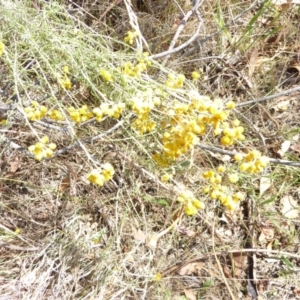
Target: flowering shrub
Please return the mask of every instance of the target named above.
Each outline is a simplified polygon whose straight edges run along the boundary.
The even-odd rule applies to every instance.
[[[134,117],[130,117],[131,123],[131,128],[141,136],[152,131],[159,140],[152,157],[154,161],[159,167],[162,174],[160,180],[165,183],[170,182],[176,174],[175,170],[170,173],[167,168],[178,162],[198,144],[202,136],[211,134],[212,138],[223,146],[231,146],[238,142],[245,140],[244,129],[239,120],[231,118],[231,113],[235,106],[235,102],[230,100],[225,103],[220,99],[213,100],[194,91],[189,92],[186,99],[181,101],[171,99],[170,95],[174,89],[183,89],[186,80],[183,74],[168,73],[164,88],[156,89],[149,88],[141,89],[129,99],[122,101],[109,101],[102,103],[97,107],[92,108],[85,104],[78,108],[71,106],[67,109],[70,119],[78,125],[95,117],[95,121],[100,122],[106,117],[117,119],[124,115],[125,118],[133,113]],[[203,178],[206,183],[202,190],[203,194],[218,200],[229,210],[235,210],[244,196],[241,192],[236,192],[236,187],[240,178],[238,171],[231,167],[220,165],[216,169],[203,172]],[[112,71],[106,68],[100,68],[99,74],[104,82],[110,83],[110,88],[117,78],[122,78],[125,83],[129,77],[140,77],[152,65],[147,53],[138,53],[135,62],[127,61]],[[267,167],[269,160],[258,151],[254,150],[244,154],[238,152],[233,159],[238,163],[240,172],[257,173]],[[35,121],[47,116],[56,121],[64,120],[65,114],[56,109],[48,111],[47,107],[33,101],[31,105],[24,109],[30,121]],[[183,211],[188,215],[195,215],[199,209],[205,208],[204,203],[196,198],[191,190],[185,189],[179,193],[177,200],[181,203]],[[87,176],[88,181],[102,187],[106,181],[113,179],[114,171],[113,167],[108,163],[99,168],[92,170]],[[53,156],[54,144],[48,144],[48,137],[43,137],[39,143],[29,147],[29,151],[39,160]],[[58,82],[63,89],[71,89],[71,83],[69,77],[69,67],[65,66],[63,70],[63,74],[58,76]],[[124,40],[128,44],[132,45],[137,33],[128,32]],[[194,81],[200,79],[200,73],[195,71],[190,75]]]

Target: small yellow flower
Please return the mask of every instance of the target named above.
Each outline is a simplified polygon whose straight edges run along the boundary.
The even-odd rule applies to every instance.
[[[4,45],[2,41],[0,41],[0,56],[3,54],[5,46]]]
[[[107,163],[102,166],[102,174],[104,178],[105,181],[107,181],[113,178],[114,172],[115,172],[113,166],[109,163]]]
[[[55,109],[56,110],[52,110],[48,112],[48,116],[52,119],[56,121],[60,121],[64,120],[64,116],[60,111]]]
[[[193,216],[191,215],[196,215],[198,211],[196,207],[191,203],[188,203],[185,207],[185,211],[186,215]]]
[[[238,175],[234,173],[235,174],[229,174],[228,178],[231,183],[237,183],[239,179]]]
[[[21,233],[21,228],[16,228],[15,231],[16,236],[17,235]]]
[[[69,73],[70,70],[68,66],[64,66],[63,68],[63,72],[66,74]]]
[[[49,137],[48,136],[44,136],[41,138],[41,142],[44,144],[47,144],[49,141]]]
[[[246,171],[251,167],[251,163],[242,163],[240,166],[240,170],[242,171]]]
[[[139,33],[135,31],[133,31],[135,32],[129,31],[128,30],[127,35],[124,39],[125,43],[130,44],[128,45],[132,45],[134,41],[135,38],[139,36]]]
[[[170,180],[173,176],[172,174],[164,174],[161,176],[161,180],[162,182],[166,182]]]
[[[240,121],[237,119],[236,119],[232,121],[232,124],[237,127],[238,126],[240,125]]]
[[[232,196],[233,201],[237,202],[241,201],[244,197],[244,195],[240,192],[238,192]]]
[[[226,171],[226,167],[224,165],[220,165],[221,166],[218,166],[217,170],[219,171],[217,172],[224,173]]]
[[[113,77],[111,73],[110,72],[103,69],[101,69],[100,72],[100,74],[103,80],[107,82],[113,82]]]
[[[238,153],[234,155],[234,160],[238,162],[239,162],[243,160],[244,156],[242,153]]]
[[[93,112],[95,115],[96,121],[99,122],[103,119],[103,111],[99,108],[95,108],[94,107]]]
[[[194,81],[198,80],[200,77],[201,76],[200,73],[199,73],[195,71],[193,71],[192,74],[191,74]]]
[[[204,209],[205,208],[205,204],[201,201],[197,199],[194,199],[192,202],[194,206],[198,209]]]
[[[257,164],[263,168],[264,168],[269,164],[270,160],[268,157],[264,156],[261,157],[257,159]]]
[[[115,172],[111,164],[109,163],[107,163],[102,166],[102,169],[95,169],[90,172],[87,176],[87,180],[101,187],[102,186],[103,186],[105,182],[113,178],[114,172]]]
[[[162,274],[160,273],[158,273],[154,275],[153,280],[156,281],[160,281],[162,277]]]
[[[71,81],[67,75],[67,74],[65,71],[63,76],[60,74],[55,75],[57,76],[57,80],[60,86],[63,88],[68,90],[72,88],[72,84]],[[68,67],[64,67],[66,71],[68,71]]]
[[[234,141],[232,137],[226,135],[222,137],[221,140],[221,144],[224,146],[228,146],[232,145]]]
[[[234,101],[229,101],[226,103],[226,107],[229,109],[234,109],[236,105]]]

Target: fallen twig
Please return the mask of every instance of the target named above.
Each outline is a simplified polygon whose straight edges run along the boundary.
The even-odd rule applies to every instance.
[[[172,272],[189,264],[199,261],[207,259],[213,256],[218,256],[237,253],[263,253],[283,256],[287,256],[293,258],[300,259],[300,255],[290,253],[276,250],[260,249],[242,249],[238,250],[231,250],[212,253],[206,255],[198,256],[192,259],[182,262],[180,262],[168,268],[160,274],[163,276],[163,277]]]
[[[205,0],[200,0],[193,8],[193,9],[188,12],[183,19],[176,32],[172,40],[168,50],[151,56],[148,58],[154,59],[166,56],[162,64],[165,65],[168,60],[170,56],[170,55],[183,49],[190,44],[198,37],[200,30],[201,27],[203,23],[198,15],[199,22],[196,30],[189,40],[179,46],[175,48],[174,47],[177,40],[181,32],[186,24],[188,19],[190,18],[193,13],[197,11],[197,10],[204,1]]]
[[[203,44],[222,33],[224,29],[228,28],[232,24],[240,18],[246,13],[251,10],[255,7],[264,3],[266,1],[264,0],[259,0],[255,2],[246,9],[239,14],[227,24],[222,28],[213,34],[202,39],[198,41],[197,40],[197,45],[182,55],[180,59],[184,58],[183,57],[191,55],[193,53],[199,49]]]
[[[6,243],[0,242],[0,247],[2,247],[6,248],[10,250],[23,251],[36,251],[40,249],[36,247],[23,247],[15,245],[13,245]]]
[[[297,87],[290,89],[287,90],[279,93],[267,96],[261,98],[248,101],[236,104],[236,107],[242,107],[247,106],[261,102],[269,100],[286,95],[287,95],[294,92],[299,91],[300,91],[300,86],[297,86]]]
[[[118,128],[123,124],[123,121],[121,121],[119,122],[108,130],[98,135],[97,136],[82,140],[83,141],[77,141],[73,144],[61,149],[56,151],[54,155],[54,157],[63,154],[67,152],[73,148],[81,145],[81,143],[91,143],[106,136],[117,129]]]
[[[100,17],[98,21],[95,23],[101,22],[101,20],[105,17],[107,13],[117,5],[120,3],[121,3],[122,0],[116,0],[112,3],[111,4]]]

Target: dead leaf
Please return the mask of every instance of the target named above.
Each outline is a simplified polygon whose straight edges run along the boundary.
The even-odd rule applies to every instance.
[[[69,162],[65,162],[65,164],[71,176],[72,181],[70,181],[70,196],[76,196],[76,184],[78,177],[77,179],[77,174],[74,169],[71,163]]]
[[[300,144],[293,144],[290,148],[294,151],[300,153]]]
[[[267,245],[267,250],[272,250],[273,241],[274,240],[270,241]]]
[[[189,300],[197,300],[196,293],[196,292],[190,289],[184,289],[185,297]]]
[[[261,232],[258,239],[260,243],[264,243],[266,239],[266,237],[264,233],[262,232]]]
[[[138,230],[134,227],[132,225],[133,235],[133,236],[135,240],[143,243],[143,241],[144,243],[146,239],[146,235],[142,230],[138,229]]]
[[[245,253],[234,253],[232,254],[232,258],[233,276],[235,277],[239,277],[246,267],[247,265],[247,254]]]
[[[267,177],[261,177],[260,182],[260,187],[259,194],[261,197],[263,193],[264,194],[270,187],[271,185],[271,179]]]
[[[274,108],[276,112],[282,112],[287,110],[290,105],[290,100],[284,100],[286,101],[282,101],[275,105]]]
[[[225,265],[224,267],[223,265],[223,272],[226,278],[232,278],[231,272],[229,268]]]
[[[14,161],[10,162],[9,161],[10,168],[9,172],[11,173],[15,173],[19,168],[21,165],[21,161],[17,156]]]
[[[196,234],[196,232],[192,230],[182,226],[179,227],[178,225],[177,228],[176,228],[179,233],[183,235],[187,235],[189,237],[194,237]]]
[[[262,230],[262,234],[263,232],[267,240],[272,240],[274,237],[274,228],[270,227],[263,227]]]
[[[289,219],[297,218],[299,214],[299,207],[297,201],[293,199],[293,197],[289,195],[285,196],[281,199],[282,208],[281,211],[284,216]]]
[[[292,64],[294,65],[290,66],[290,69],[295,69],[299,72],[297,73],[300,73],[300,65],[298,64]]]
[[[213,157],[220,161],[225,162],[227,162],[231,160],[232,158],[231,156],[227,155],[223,155],[219,153],[214,153],[209,151],[209,154]]]
[[[258,49],[256,48],[255,47],[251,53],[249,62],[248,66],[249,70],[248,74],[249,78],[251,78],[254,72],[255,68],[257,65],[258,53]]]
[[[201,269],[204,267],[205,263],[201,262],[196,262],[198,263],[190,263],[184,266],[180,269],[179,268],[178,274],[182,276],[187,275],[195,274],[196,273],[197,275],[200,274]]]
[[[67,176],[63,178],[61,182],[58,190],[60,191],[58,192],[64,193],[70,186],[70,178],[71,177]]]
[[[292,4],[290,3],[295,4],[300,4],[300,0],[291,0],[293,1],[289,0],[271,0],[271,4],[272,3],[276,5],[277,5],[281,6],[279,5]]]
[[[281,149],[276,152],[282,157],[280,158],[283,158],[285,154],[289,149],[291,145],[291,142],[289,141],[284,141],[281,146]]]
[[[155,250],[156,249],[159,237],[159,235],[154,233],[155,234],[152,234],[146,237],[145,241],[145,245],[149,248],[153,250]]]
[[[293,288],[292,289],[292,290],[295,296],[300,296],[300,288],[296,287],[295,287]]]

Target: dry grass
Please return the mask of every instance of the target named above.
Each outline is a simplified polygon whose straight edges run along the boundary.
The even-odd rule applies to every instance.
[[[296,167],[272,164],[263,174],[253,175],[242,174],[236,188],[248,195],[235,213],[229,213],[218,202],[202,194],[202,172],[223,163],[226,156],[196,148],[175,164],[176,175],[172,183],[165,184],[160,181],[161,170],[152,160],[152,154],[160,144],[159,131],[141,136],[130,127],[133,117],[130,113],[117,120],[106,118],[102,123],[90,122],[77,126],[71,122],[29,122],[23,110],[32,100],[63,111],[69,106],[87,105],[94,107],[104,102],[129,101],[133,96],[144,97],[147,88],[164,90],[165,106],[171,107],[173,98],[187,101],[189,89],[198,89],[201,94],[224,99],[234,99],[238,104],[299,86],[299,23],[299,5],[278,7],[266,1],[248,11],[253,1],[205,1],[199,10],[203,23],[198,40],[172,55],[164,68],[158,59],[146,75],[124,81],[120,76],[112,85],[99,79],[99,68],[105,68],[117,73],[117,67],[127,61],[135,61],[136,53],[122,42],[125,33],[130,29],[128,12],[123,2],[112,6],[110,0],[94,6],[91,0],[69,6],[57,2],[29,1],[3,1],[0,5],[0,39],[5,45],[5,51],[0,59],[0,117],[8,122],[1,127],[0,146],[0,300],[23,299],[248,299],[254,259],[258,291],[261,299],[298,299],[300,285],[298,275],[300,260],[298,218],[288,218],[282,214],[282,200],[286,195],[299,202],[299,173]],[[299,91],[279,98],[245,107],[237,107],[235,113],[247,131],[247,140],[228,150],[256,148],[269,157],[280,158],[278,151],[284,141],[291,141],[292,145],[283,156],[291,161],[299,161],[299,109]],[[146,6],[135,0],[133,9],[143,34],[153,55],[167,50],[183,16],[191,7],[188,1],[145,1]],[[149,247],[149,238],[169,227],[178,215],[177,191],[180,186],[188,187],[205,202],[206,208],[193,217],[182,216],[176,227],[160,238],[156,247]],[[27,147],[45,134],[56,143],[60,152],[52,159],[38,161],[28,154]],[[90,184],[85,176],[98,163],[110,162],[116,170],[115,177],[102,188]],[[164,89],[164,81],[170,70],[185,74],[188,79],[183,89],[170,92]],[[70,66],[73,89],[68,91],[59,89],[55,75],[66,65]],[[188,21],[174,47],[183,44],[193,33],[199,21],[194,15]],[[218,140],[208,134],[201,138],[201,143],[218,146]],[[190,72],[201,69],[202,77],[198,82],[192,82]],[[246,251],[252,247],[262,250],[254,256]],[[267,178],[268,188],[263,194],[262,177]],[[163,116],[159,110],[152,115],[157,121]],[[238,170],[232,162],[225,161],[231,169]]]

